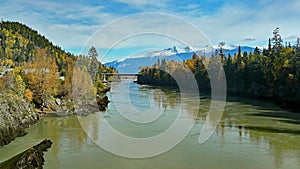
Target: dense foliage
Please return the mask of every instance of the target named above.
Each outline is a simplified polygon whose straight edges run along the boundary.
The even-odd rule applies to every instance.
[[[297,103],[300,103],[300,43],[298,38],[296,43],[293,46],[289,43],[283,46],[278,27],[273,31],[274,37],[269,40],[268,49],[260,50],[257,47],[252,53],[242,52],[240,46],[235,56],[224,56],[221,46],[210,58],[200,57],[195,54],[192,58],[182,62],[167,61],[163,60],[162,62],[158,61],[153,67],[145,67],[141,69],[138,79],[138,83],[146,84],[172,86],[176,85],[174,80],[170,80],[172,76],[179,76],[181,71],[182,76],[187,74],[183,73],[188,69],[192,71],[198,83],[199,89],[202,91],[210,91],[210,80],[207,71],[209,64],[215,60],[217,60],[222,63],[226,74],[227,88],[228,93],[263,98],[274,99],[291,103],[297,107]]]
[[[101,73],[106,72],[113,73],[117,70],[105,66],[96,59],[98,55],[96,50],[93,46],[87,56],[76,56],[66,52],[59,47],[54,45],[42,35],[38,34],[38,32],[20,23],[16,22],[2,21],[0,24],[0,76],[0,92],[12,92],[23,97],[29,101],[32,101],[36,107],[47,107],[50,98],[59,98],[67,100],[72,100],[72,92],[73,90],[72,85],[74,77],[86,79],[91,78],[93,83],[86,83],[89,81],[81,80],[77,86],[85,87],[88,85],[94,85],[95,91],[100,90],[104,86],[101,82]]]

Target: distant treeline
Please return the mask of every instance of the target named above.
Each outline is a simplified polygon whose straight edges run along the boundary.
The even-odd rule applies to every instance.
[[[278,27],[273,32],[273,38],[269,39],[268,48],[261,50],[256,47],[254,51],[249,53],[245,52],[242,52],[239,46],[238,51],[233,57],[232,55],[224,56],[221,42],[220,49],[215,52],[208,58],[194,54],[192,58],[182,62],[177,62],[164,60],[160,61],[158,60],[156,64],[151,67],[144,67],[139,71],[138,83],[162,86],[170,86],[177,87],[177,84],[173,77],[178,76],[187,76],[187,71],[191,71],[197,81],[200,91],[210,92],[210,79],[207,72],[208,65],[214,62],[218,62],[222,63],[225,72],[227,84],[227,92],[230,94],[276,100],[284,107],[299,111],[300,95],[300,44],[299,37],[293,45],[289,43],[283,44]]]

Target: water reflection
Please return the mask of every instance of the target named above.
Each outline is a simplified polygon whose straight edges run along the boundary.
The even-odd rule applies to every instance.
[[[51,139],[54,143],[48,153],[45,154],[46,159],[46,164],[47,168],[61,168],[61,164],[68,163],[70,162],[65,161],[63,156],[66,154],[74,154],[79,153],[83,150],[83,145],[87,142],[88,138],[86,134],[82,129],[76,117],[72,116],[73,117],[61,118],[45,118],[37,124],[37,126],[32,128],[28,130],[29,134],[25,137],[43,138],[47,138]]]
[[[274,161],[274,168],[290,168],[295,161],[300,167],[300,141],[299,143],[300,135],[300,114],[291,113],[283,110],[269,102],[255,100],[243,98],[231,98],[226,107],[222,119],[217,128],[216,135],[220,137],[223,143],[230,141],[234,143],[241,144],[250,143],[255,145],[261,149],[265,149]],[[193,109],[187,109],[189,113],[195,117],[196,123],[203,124],[209,110],[210,100],[205,98],[199,99],[200,98],[195,98],[189,102],[187,102],[188,106],[192,107],[198,104],[199,100],[202,100],[198,112]],[[178,93],[167,90],[163,90],[165,99],[163,104],[167,106],[176,105],[176,100],[180,100]],[[157,104],[161,104],[161,97],[154,100]]]
[[[224,115],[220,124],[216,132],[222,139],[224,141],[227,133],[229,135],[236,132],[238,133],[239,143],[249,142],[256,144],[259,148],[266,149],[274,161],[274,168],[286,168],[290,163],[294,163],[295,161],[300,165],[300,141],[299,143],[300,135],[300,126],[296,123],[290,123],[290,120],[297,121],[299,120],[299,116],[300,115],[284,111],[273,105],[265,101],[265,105],[258,104],[257,100],[253,100],[249,103],[249,98],[248,100],[246,100],[249,104],[242,104],[239,102],[227,102],[228,106],[226,107]]]
[[[146,125],[131,123],[118,114],[113,104],[110,104],[107,110],[99,120],[99,113],[85,117],[85,123],[86,133],[82,128],[76,117],[53,118],[44,118],[39,123],[28,130],[29,134],[24,137],[18,138],[10,144],[0,149],[0,162],[15,154],[13,152],[19,152],[27,148],[45,138],[48,138],[54,141],[53,147],[45,154],[46,159],[45,168],[106,168],[110,169],[119,168],[129,169],[150,168],[164,168],[168,169],[191,168],[217,168],[228,169],[237,168],[250,169],[254,168],[259,169],[269,169],[278,168],[295,169],[300,167],[300,136],[299,115],[287,112],[270,103],[266,102],[240,98],[231,98],[226,104],[225,111],[214,135],[204,144],[198,144],[198,138],[203,124],[208,112],[210,105],[210,101],[206,96],[200,99],[190,96],[183,98],[178,91],[164,89],[160,90],[155,88],[130,84],[130,99],[135,102],[135,108],[141,110],[147,109],[151,104],[165,111],[157,121]],[[194,118],[195,125],[190,133],[180,144],[170,151],[157,157],[136,160],[118,157],[107,152],[98,147],[92,140],[98,140],[101,135],[101,118],[105,119],[117,130],[131,136],[143,137],[147,137],[159,134],[168,128],[174,121],[180,109],[184,109],[189,118]],[[121,84],[115,83],[111,92],[121,92],[125,90]]]

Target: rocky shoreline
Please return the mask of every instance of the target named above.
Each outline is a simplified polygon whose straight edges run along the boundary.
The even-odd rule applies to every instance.
[[[40,117],[47,116],[60,117],[73,115],[84,116],[100,111],[105,111],[109,103],[108,97],[104,94],[110,90],[110,88],[106,88],[104,92],[96,96],[96,103],[92,103],[85,105],[76,105],[72,102],[66,102],[62,100],[49,101],[49,106],[48,110],[41,111],[39,110],[35,110],[31,104],[22,98],[15,95],[0,95],[0,148],[3,146],[8,144],[16,138],[22,136],[26,135],[25,129],[36,123]]]
[[[8,144],[17,137],[26,135],[25,128],[27,128],[31,125],[36,123],[37,122],[39,118],[38,114],[34,111],[33,107],[28,102],[23,99],[20,99],[19,97],[11,95],[2,95],[0,101],[1,106],[0,109],[0,147],[1,147]]]
[[[41,169],[43,165],[45,160],[43,156],[44,155],[43,152],[50,148],[52,144],[53,143],[49,140],[45,139],[45,140],[21,153],[1,163],[0,166],[1,169],[14,169],[18,168],[23,169],[32,169],[34,168]]]
[[[80,99],[79,99],[75,101],[66,101],[62,99],[58,99],[51,101],[49,101],[49,106],[48,111],[40,112],[42,116],[53,117],[60,117],[76,115],[77,116],[86,116],[100,111],[102,112],[106,110],[110,102],[107,96],[106,97],[106,93],[110,91],[110,87],[106,87],[101,91],[96,94],[96,99],[94,100],[90,100],[86,102],[84,102]]]
[[[34,108],[29,102],[22,98],[15,95],[7,94],[0,94],[0,148],[8,144],[16,138],[23,136],[27,134],[25,129],[36,123],[40,117],[47,116],[60,117],[73,115],[82,116],[86,116],[93,113],[100,111],[105,111],[107,107],[109,102],[108,98],[105,94],[111,89],[107,87],[101,94],[97,94],[96,102],[85,105],[75,105],[74,102],[61,100],[56,99],[49,102],[48,108],[41,110],[34,109]],[[42,168],[43,160],[43,152],[34,148],[29,150],[24,154],[28,154],[25,156],[18,156],[14,157],[14,164],[8,164],[11,166],[17,166],[19,169],[19,162],[21,166],[29,166],[35,168]],[[35,161],[31,164],[27,163],[27,159],[32,157]],[[52,142],[49,140],[47,144],[52,143]],[[0,168],[5,164],[1,163]]]

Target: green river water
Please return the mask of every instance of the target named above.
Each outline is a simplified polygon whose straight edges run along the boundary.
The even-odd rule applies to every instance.
[[[140,85],[127,81],[111,83],[111,91],[108,95],[111,101],[106,112],[92,114],[86,117],[80,117],[79,121],[77,117],[48,117],[41,119],[38,123],[27,130],[27,135],[16,139],[8,145],[0,149],[0,162],[9,158],[46,138],[50,139],[54,142],[50,150],[45,153],[45,163],[44,168],[49,169],[59,168],[64,169],[176,169],[294,169],[300,168],[300,115],[283,110],[271,103],[259,100],[240,98],[230,98],[226,105],[222,119],[213,135],[203,144],[198,144],[198,138],[210,105],[210,100],[204,97],[200,98],[191,97],[181,98],[180,92],[173,90],[163,90]],[[123,157],[112,154],[96,144],[101,136],[101,123],[105,120],[116,130],[125,135],[135,137],[144,138],[158,135],[170,127],[177,116],[179,111],[183,111],[187,117],[193,119],[195,124],[189,133],[180,143],[170,150],[157,156],[146,158],[136,159]],[[147,111],[150,106],[162,112],[158,118],[153,122],[142,124],[131,122],[123,117],[118,110],[122,109],[126,113],[128,106],[132,106],[141,113]],[[129,91],[128,97],[121,97],[124,91]],[[186,105],[181,107],[180,100]],[[129,99],[132,105],[127,105]],[[197,108],[200,100],[200,109]]]

